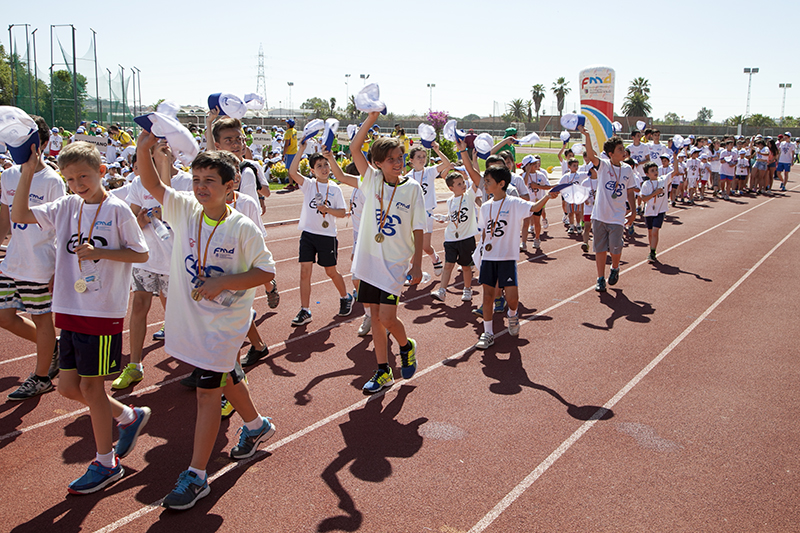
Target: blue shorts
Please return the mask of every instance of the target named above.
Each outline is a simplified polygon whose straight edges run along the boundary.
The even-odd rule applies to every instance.
[[[780,172],[790,172],[791,170],[791,163],[778,163],[777,166],[777,171]]]
[[[726,180],[731,181],[734,179],[733,176],[730,176],[722,174],[720,176],[720,180]]]
[[[286,168],[290,168],[294,158],[297,154],[286,154],[285,157],[286,159],[285,164]]]
[[[517,286],[517,268],[516,261],[512,260],[499,261],[483,260],[480,267],[479,282],[480,284],[492,287],[498,286],[501,288],[509,286]]]

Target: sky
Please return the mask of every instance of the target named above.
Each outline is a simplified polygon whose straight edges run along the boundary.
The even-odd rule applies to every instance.
[[[692,121],[703,106],[712,110],[714,121],[745,113],[748,83],[743,67],[759,67],[759,73],[752,76],[750,111],[780,118],[783,92],[778,83],[794,83],[786,93],[785,116],[800,116],[800,56],[789,38],[800,15],[800,0],[773,0],[765,10],[740,0],[726,1],[724,10],[710,2],[685,1],[624,3],[578,0],[549,2],[508,0],[501,2],[466,0],[455,2],[324,1],[227,3],[204,1],[85,2],[79,13],[70,2],[45,0],[32,9],[24,2],[7,2],[0,12],[7,24],[29,24],[37,30],[37,51],[40,71],[49,69],[50,25],[75,24],[77,56],[89,50],[92,27],[96,31],[99,69],[140,68],[142,99],[145,106],[165,97],[184,105],[204,105],[211,92],[242,94],[256,91],[259,45],[263,44],[268,107],[297,107],[309,97],[334,98],[342,108],[348,96],[363,88],[362,73],[378,84],[389,111],[399,114],[425,113],[430,106],[456,116],[501,114],[512,99],[530,99],[530,87],[541,82],[548,90],[541,113],[555,112],[555,99],[550,90],[557,77],[565,77],[573,91],[567,96],[566,113],[578,107],[579,70],[599,64],[616,70],[615,111],[619,112],[631,80],[640,76],[650,80],[652,116],[662,118],[669,111]],[[24,29],[14,27],[17,45],[23,42]],[[0,41],[8,50],[8,31],[1,33]],[[69,30],[61,30],[62,42],[68,44]]]

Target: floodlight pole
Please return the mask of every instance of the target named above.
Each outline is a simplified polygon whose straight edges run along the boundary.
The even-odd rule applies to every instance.
[[[432,83],[428,83],[427,86],[429,89],[429,110],[432,110],[432,92],[436,85]]]
[[[292,95],[291,97],[292,89],[293,85],[294,87],[294,82],[289,81],[287,84],[289,88],[289,108],[291,113],[292,105]]]
[[[125,85],[124,72],[125,68],[118,64],[121,70],[122,95],[122,127],[124,128],[126,125],[126,94],[127,90]]]
[[[746,110],[744,118],[746,120],[750,112],[750,103],[751,89],[752,75],[759,72],[759,68],[744,68],[743,72],[748,75],[748,90],[747,95]]]
[[[133,98],[133,115],[137,117],[136,108],[136,78],[135,80],[136,73],[134,69],[130,69],[132,70],[132,76]]]
[[[139,99],[139,112],[142,112],[142,102],[141,81],[141,70],[137,67],[132,67],[136,70],[137,74],[138,89]]]
[[[111,78],[111,73],[110,69],[106,68],[108,74],[109,94],[109,110],[108,123],[110,124],[112,123],[113,107],[112,83]]]
[[[778,87],[783,89],[783,95],[781,111],[781,121],[783,121],[784,117],[785,108],[786,92],[787,89],[792,87],[792,83],[780,83]]]
[[[97,59],[96,42],[96,31],[90,28],[93,34],[93,44],[94,60],[94,64],[96,83],[96,96],[97,120],[100,121],[102,120],[102,107],[101,100],[99,92],[99,80]]]
[[[78,103],[77,78],[78,74],[77,72],[76,51],[76,44],[75,39],[76,29],[74,25],[69,25],[72,29],[72,43],[73,65],[73,92],[74,102],[75,124],[76,129],[80,123],[80,111]]]
[[[349,104],[349,79],[351,76],[351,74],[345,74],[346,94],[346,105]]]
[[[34,85],[35,95],[35,102],[34,106],[35,114],[39,115],[38,106],[38,70],[36,50],[36,32],[39,28],[35,28],[31,34],[33,37],[34,63],[34,71],[35,81]]]
[[[16,92],[14,89],[15,86],[16,62],[14,54],[14,43],[13,39],[12,28],[16,25],[9,25],[8,29],[9,35],[10,60],[11,66],[11,101],[12,105],[16,106]]]

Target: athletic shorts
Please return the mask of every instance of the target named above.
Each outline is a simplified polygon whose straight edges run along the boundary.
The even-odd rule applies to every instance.
[[[777,166],[777,171],[780,172],[790,172],[791,170],[791,163],[778,163]]]
[[[532,212],[532,216],[540,217],[542,215],[543,209],[538,211]]]
[[[756,161],[754,164],[754,169],[762,171],[767,169],[767,163],[764,161]]]
[[[777,164],[778,163],[773,162],[773,163],[768,164],[767,168],[769,169],[773,169],[776,168]]]
[[[659,213],[658,215],[645,217],[645,220],[647,229],[661,228],[663,224],[665,213]]]
[[[229,382],[235,385],[245,380],[245,374],[239,362],[237,362],[231,372],[217,372],[209,370],[199,369],[201,371],[197,376],[196,387],[202,389],[213,389],[225,387]]]
[[[585,212],[583,216],[583,221],[586,222],[590,222],[591,220],[591,216],[592,216],[591,212],[587,214]]]
[[[112,335],[92,335],[68,331],[61,329],[59,345],[59,369],[64,370],[77,370],[78,376],[89,377],[105,376],[117,373],[121,370],[121,362],[122,332]]]
[[[294,158],[297,154],[286,154],[285,156],[286,162],[285,160],[286,168],[290,168],[293,160]]]
[[[15,309],[35,315],[41,315],[51,312],[52,294],[47,283],[30,282],[21,280],[15,280],[0,274],[0,309]]]
[[[723,174],[720,175],[720,180],[722,181],[726,180],[731,181],[734,179],[733,176],[730,176]]]
[[[433,221],[432,212],[427,212],[425,229],[423,231],[424,234],[431,234],[433,230]]]
[[[711,182],[713,186],[718,186],[720,178],[720,176],[719,172],[711,172]]]
[[[621,254],[623,246],[623,224],[609,224],[596,220],[592,220],[592,231],[594,238],[594,253],[607,252],[614,254]]]
[[[451,264],[456,263],[464,267],[471,266],[473,265],[472,256],[476,247],[475,237],[474,236],[457,241],[444,241],[445,262]]]
[[[133,267],[132,272],[132,281],[131,290],[135,292],[148,292],[157,296],[162,293],[167,297],[169,282],[169,275],[165,274],[157,274],[137,267]]]
[[[312,262],[316,262],[323,267],[337,266],[338,246],[338,242],[336,237],[315,234],[304,231],[302,231],[299,247],[299,263]]]
[[[517,268],[516,261],[512,260],[499,261],[487,260],[483,260],[480,267],[479,282],[482,285],[486,285],[492,287],[498,286],[501,288],[509,286],[517,286]]]
[[[398,306],[399,302],[399,296],[386,292],[362,280],[359,283],[357,301],[366,304],[381,304]]]

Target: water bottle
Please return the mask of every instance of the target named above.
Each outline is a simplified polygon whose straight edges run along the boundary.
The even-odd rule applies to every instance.
[[[234,291],[223,289],[214,299],[209,300],[225,307],[230,307],[233,303],[244,295],[246,291]],[[204,284],[204,281],[198,278],[194,278],[194,284],[195,288],[198,288]]]
[[[163,222],[158,218],[154,216],[152,208],[147,210],[147,214],[150,219],[154,231],[158,237],[162,240],[166,240],[170,238],[169,231]]]
[[[441,214],[435,213],[431,216],[438,222],[446,222],[449,220],[449,216],[445,214]]]
[[[97,291],[101,289],[101,280],[95,262],[92,260],[84,260],[80,262],[81,276],[85,283],[87,291]]]

